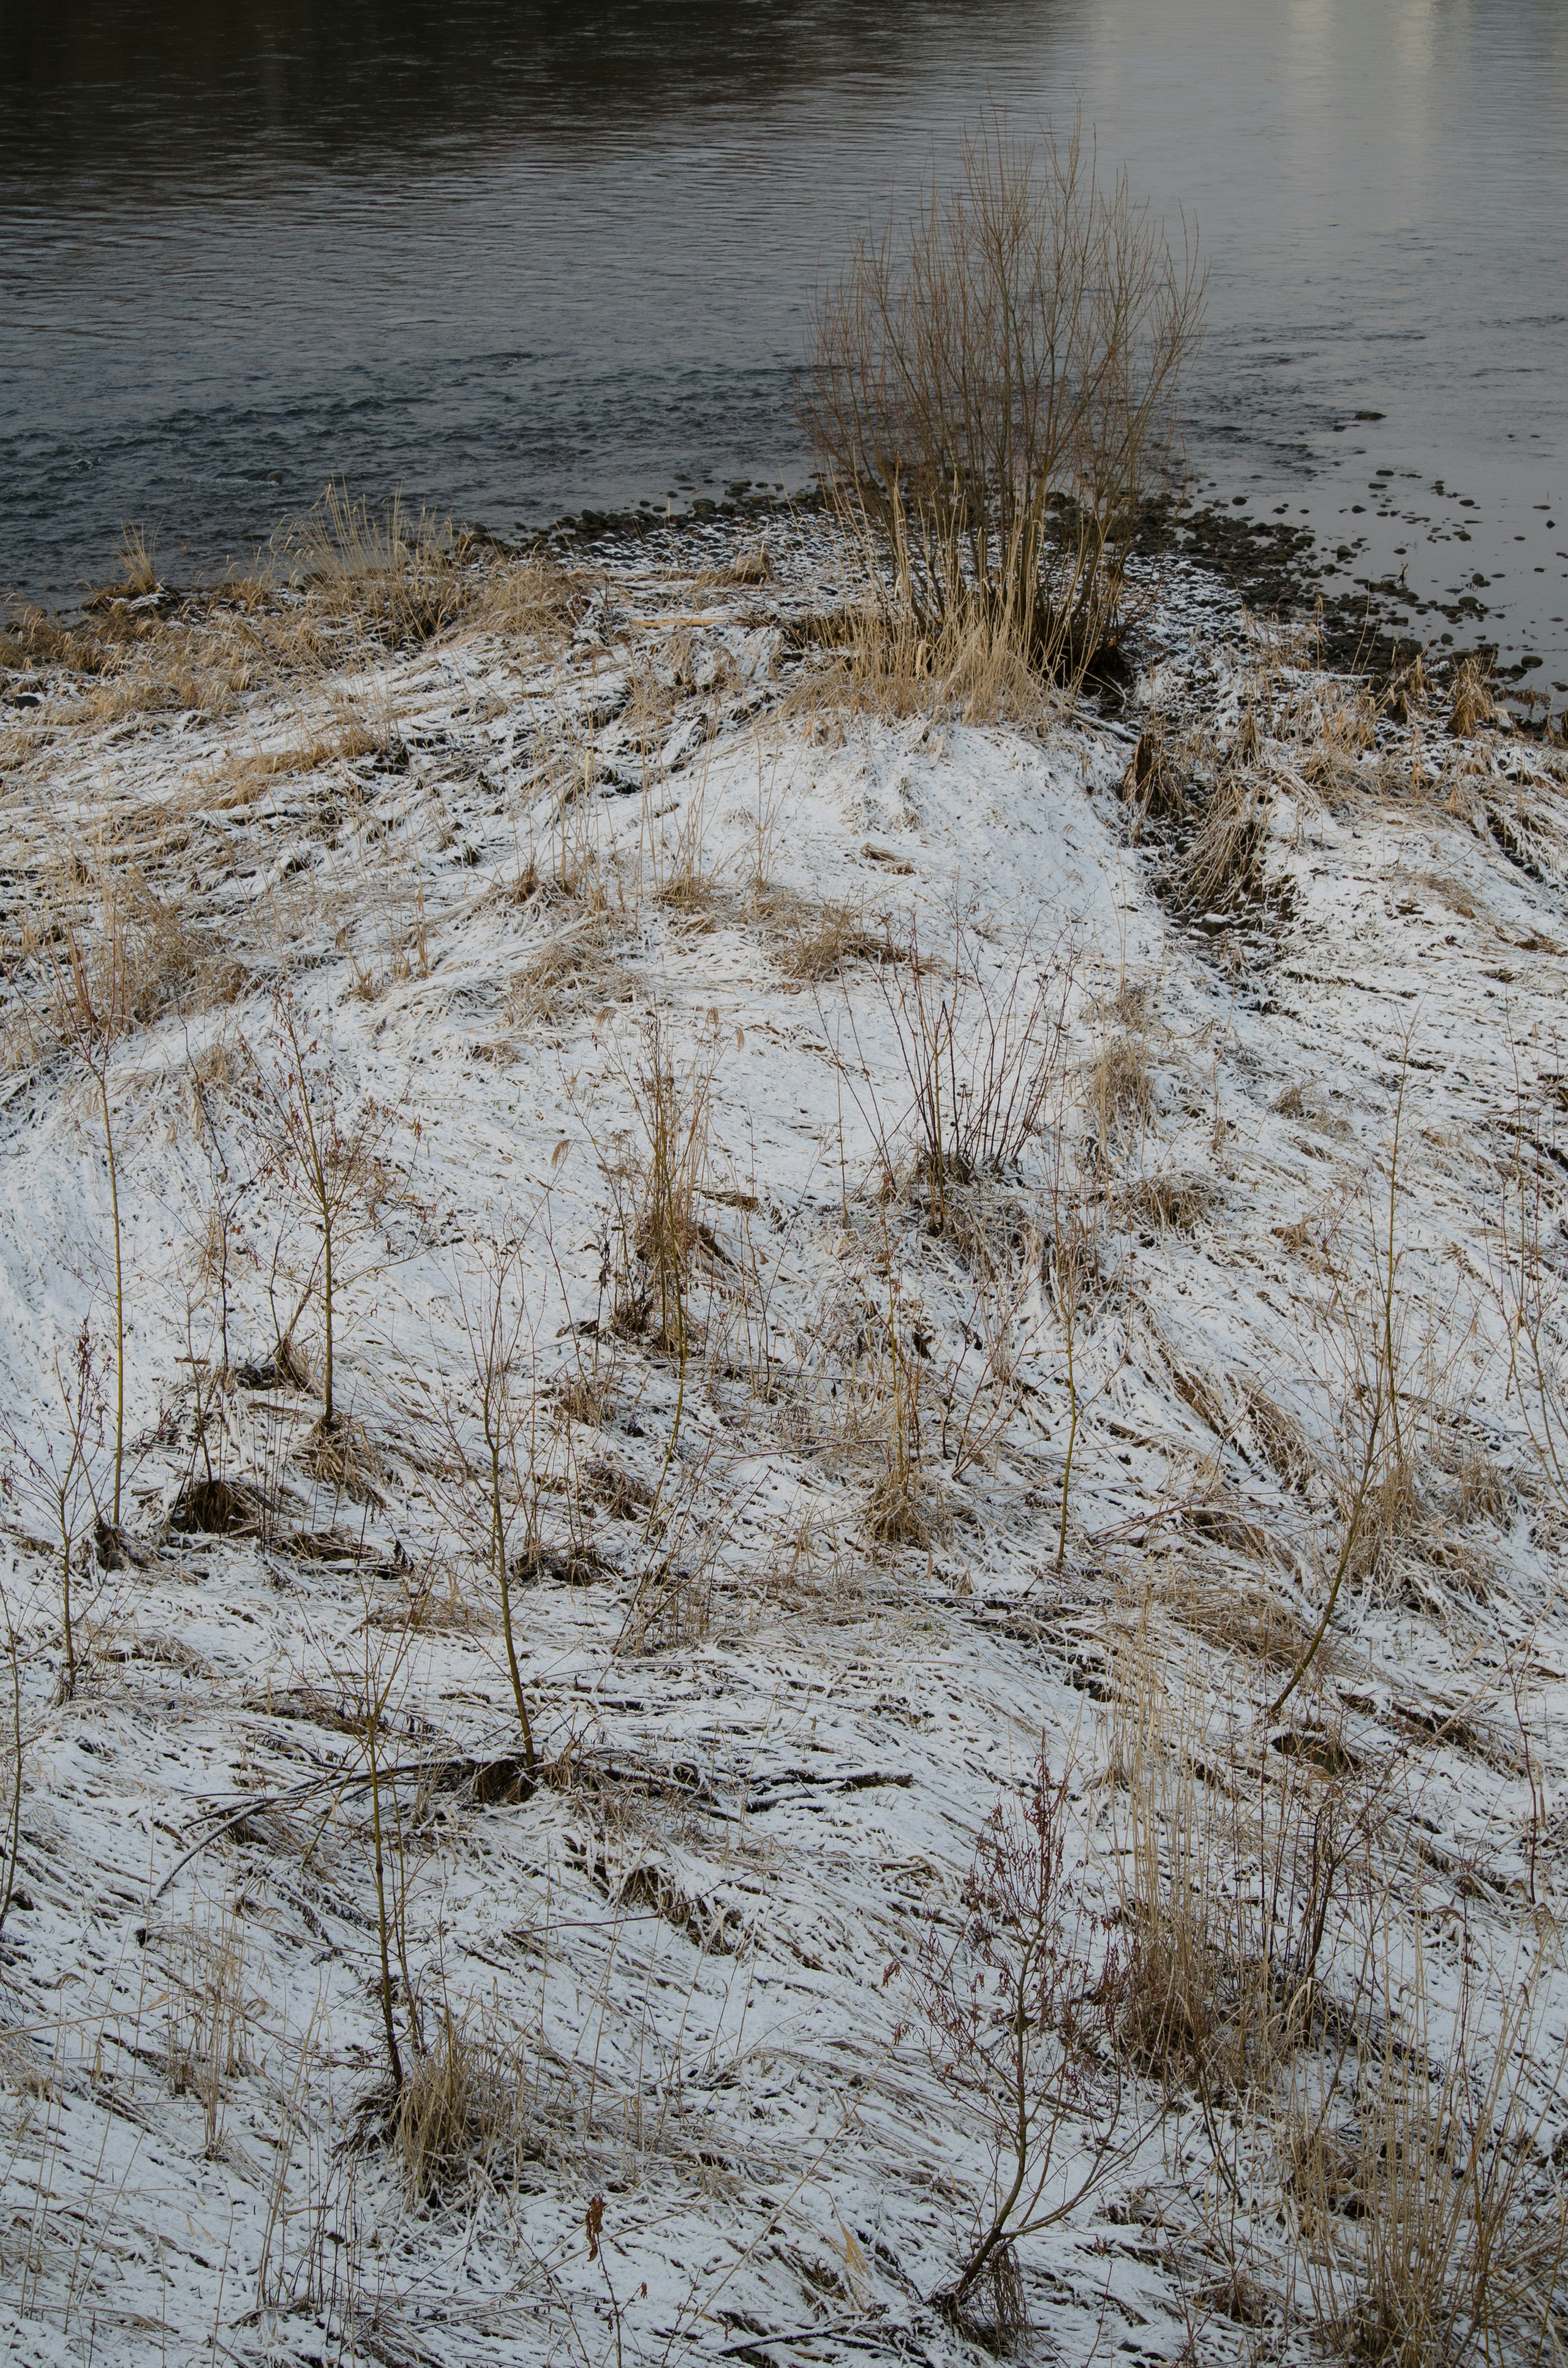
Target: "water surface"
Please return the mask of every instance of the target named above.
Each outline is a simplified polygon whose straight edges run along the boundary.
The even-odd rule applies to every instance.
[[[1210,497],[1315,529],[1337,590],[1406,572],[1413,626],[1434,638],[1494,639],[1534,685],[1568,690],[1568,10],[1557,0],[637,0],[566,6],[492,0],[264,0],[244,11],[189,0],[81,0],[70,10],[0,0],[0,584],[57,598],[106,570],[123,518],[158,529],[163,564],[176,576],[243,551],[339,472],[374,497],[392,488],[506,530],[581,507],[613,507],[806,479],[790,395],[814,282],[859,224],[952,155],[960,125],[994,99],[1020,120],[1076,106],[1159,207],[1196,216],[1212,268],[1209,336],[1192,392],[1192,457]]]

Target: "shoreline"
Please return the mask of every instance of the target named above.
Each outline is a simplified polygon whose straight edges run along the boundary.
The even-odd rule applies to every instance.
[[[1531,657],[1500,668],[1496,643],[1437,628],[1424,639],[1409,630],[1409,598],[1393,579],[1370,581],[1324,598],[1324,570],[1316,561],[1317,539],[1309,529],[1238,513],[1233,503],[1168,498],[1148,505],[1132,548],[1142,558],[1180,557],[1207,570],[1220,586],[1269,622],[1315,624],[1324,657],[1332,668],[1386,688],[1417,661],[1449,673],[1473,660],[1485,668],[1517,728],[1543,740],[1568,731],[1568,704],[1554,714],[1550,695],[1531,694],[1529,679],[1541,662]],[[694,498],[683,509],[660,512],[650,500],[615,512],[589,507],[563,514],[530,532],[506,535],[454,518],[449,527],[456,537],[515,558],[533,550],[592,560],[597,553],[664,548],[677,564],[683,538],[712,532],[762,531],[826,516],[820,491],[778,494],[770,490]],[[243,563],[226,562],[222,570],[181,586],[159,586],[174,600],[218,594],[224,584],[267,567],[271,552],[296,521],[286,521]],[[1473,596],[1458,594],[1430,604],[1449,629],[1462,627],[1473,615]],[[75,607],[61,604],[40,612],[65,621],[80,618],[90,602],[114,594],[109,584],[85,586]],[[29,606],[12,596],[12,607],[0,615],[0,632]]]

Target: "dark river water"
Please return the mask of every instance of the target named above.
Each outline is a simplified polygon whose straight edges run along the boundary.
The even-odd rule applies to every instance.
[[[392,490],[506,530],[585,506],[608,508],[808,479],[790,401],[813,284],[869,215],[910,192],[989,100],[1020,122],[1075,108],[1160,209],[1196,217],[1211,269],[1208,336],[1191,395],[1190,450],[1199,492],[1259,518],[1286,518],[1318,535],[1331,593],[1404,574],[1413,630],[1461,645],[1486,638],[1561,706],[1568,670],[1568,0],[639,0],[563,6],[502,0],[0,1],[0,588],[57,598],[108,569],[123,519],[158,530],[160,564],[175,578],[244,552],[337,473],[375,499]]]

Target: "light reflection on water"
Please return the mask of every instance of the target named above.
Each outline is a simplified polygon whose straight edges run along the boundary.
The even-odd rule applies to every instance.
[[[263,0],[244,13],[173,0],[92,0],[53,14],[0,0],[0,582],[57,594],[104,568],[124,517],[157,524],[175,570],[239,550],[339,471],[372,495],[392,486],[497,526],[738,481],[802,481],[789,392],[813,279],[868,213],[952,151],[958,125],[993,97],[1018,117],[1075,104],[1161,208],[1196,214],[1211,264],[1210,332],[1194,390],[1193,458],[1214,494],[1310,524],[1344,559],[1337,583],[1407,571],[1413,596],[1467,590],[1476,608],[1457,632],[1543,657],[1533,682],[1568,684],[1563,222],[1568,220],[1568,13],[1557,0],[995,0],[893,6],[865,0],[654,0],[570,8],[499,0]],[[1433,611],[1416,630],[1457,630]]]

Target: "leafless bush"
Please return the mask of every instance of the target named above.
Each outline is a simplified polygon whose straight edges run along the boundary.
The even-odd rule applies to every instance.
[[[1175,451],[1174,398],[1198,343],[1203,288],[1190,238],[1178,257],[1146,207],[1132,199],[1124,172],[1106,182],[1080,130],[1026,142],[995,115],[964,140],[956,183],[944,190],[931,178],[907,227],[863,235],[838,280],[818,293],[802,415],[824,480],[846,513],[886,543],[901,613],[933,649],[953,626],[1000,635],[1042,671],[1079,674],[1117,635],[1129,544],[1139,508],[1168,470]]]
[[[108,1557],[119,1554],[119,1528],[105,1521],[110,1479],[117,1487],[120,1467],[118,1439],[112,1455],[105,1437],[109,1409],[97,1368],[97,1350],[89,1322],[85,1318],[68,1354],[56,1350],[53,1368],[60,1416],[22,1430],[13,1419],[4,1419],[3,1434],[14,1454],[0,1469],[0,1500],[35,1505],[49,1524],[57,1562],[63,1663],[58,1691],[67,1701],[75,1690],[80,1664],[75,1585],[78,1565],[92,1569],[92,1547],[101,1544]]]
[[[1119,2010],[1123,1965],[1068,1871],[1068,1780],[1052,1778],[1042,1752],[1024,1802],[1000,1802],[983,1829],[964,1891],[959,1936],[933,1926],[921,1946],[914,1998],[931,2062],[945,2089],[977,2119],[993,2162],[989,2188],[960,2272],[935,2299],[957,2325],[974,2328],[974,2305],[988,2284],[1004,2306],[994,2317],[1017,2318],[1016,2248],[1023,2239],[1057,2223],[1096,2190],[1124,2156],[1123,2095],[1112,2044]]]
[[[342,1238],[357,1203],[373,1205],[383,1183],[380,1156],[392,1128],[392,1114],[369,1099],[356,1106],[346,1094],[333,1060],[310,1031],[290,988],[284,985],[274,996],[274,1012],[281,1047],[270,1060],[250,1047],[249,1061],[258,1126],[268,1154],[268,1171],[296,1196],[322,1236],[319,1257],[312,1263],[301,1302],[321,1274],[324,1347],[319,1450],[328,1479],[337,1478],[329,1435],[339,1421],[335,1398],[335,1318]],[[291,1339],[293,1318],[278,1326],[279,1349]]]

